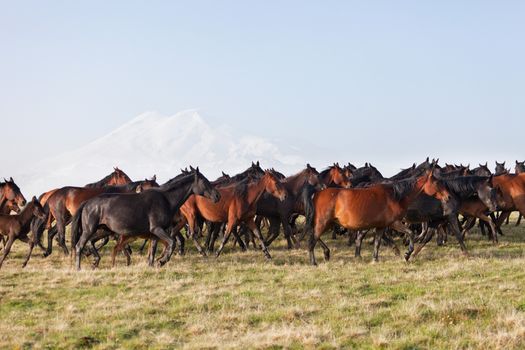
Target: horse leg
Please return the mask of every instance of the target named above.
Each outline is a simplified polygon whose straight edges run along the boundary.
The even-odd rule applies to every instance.
[[[170,258],[173,252],[175,244],[174,240],[167,234],[165,230],[160,227],[154,227],[151,232],[153,234],[161,240],[167,242],[168,246],[166,252],[162,258],[160,258],[158,262],[160,266],[162,266],[169,261]],[[200,248],[200,244],[198,247]]]
[[[468,251],[465,245],[462,234],[461,233],[459,228],[459,224],[457,216],[453,215],[449,215],[446,226],[450,228],[454,234],[460,246],[462,253],[466,256],[468,256]]]
[[[122,245],[124,241],[124,235],[120,235],[117,242],[113,248],[112,250],[111,257],[111,263],[113,268],[115,267],[116,263],[116,256],[121,249]]]
[[[235,242],[238,243],[241,250],[243,252],[247,251],[247,249],[246,245],[238,231],[239,227],[235,227],[232,232],[233,235],[235,239],[234,243],[235,245]],[[241,226],[241,230],[245,230],[247,229],[243,226]]]
[[[94,269],[98,268],[101,258],[101,257],[95,245],[96,240],[90,240],[91,249],[92,253],[94,256],[94,260],[92,264],[92,268]]]
[[[408,240],[408,249],[404,256],[406,261],[409,261],[411,255],[414,250],[414,234],[412,230],[399,221],[396,221],[389,227],[401,233],[403,233],[407,236]]]
[[[482,220],[488,224],[490,228],[492,239],[493,244],[497,244],[498,242],[497,231],[496,226],[490,217],[483,214],[479,214],[478,217],[481,221]]]
[[[279,233],[280,224],[278,220],[274,218],[270,218],[269,221],[270,223],[268,231],[268,236],[269,236],[266,241],[266,246],[270,246],[273,241],[278,237]]]
[[[48,242],[46,250],[43,254],[44,257],[48,257],[52,253],[53,239],[56,235],[58,231],[57,230],[56,223],[55,225],[49,228],[47,234],[47,238]]]
[[[139,252],[142,256],[144,253],[144,251],[146,246],[148,242],[148,239],[144,239],[144,241],[139,250]]]
[[[361,252],[362,242],[364,238],[368,232],[368,230],[359,230],[358,232],[357,230],[355,241],[355,257],[357,258],[361,258]]]
[[[231,224],[229,220],[229,222],[226,228],[223,239],[215,255],[218,258],[222,252],[223,249],[229,238],[235,224],[232,222]]]
[[[27,255],[22,265],[22,268],[25,268],[27,264],[30,259],[33,249],[35,244],[36,236],[34,233],[32,239],[28,239],[29,250]]]
[[[378,229],[377,227],[375,231],[374,244],[373,261],[376,262],[380,261],[379,260],[379,250],[383,235],[384,235],[384,229]]]
[[[176,231],[174,235],[177,242],[179,246],[179,250],[178,252],[180,256],[183,256],[185,253],[185,239],[179,229],[178,231]]]
[[[462,233],[462,238],[465,239],[467,233],[474,227],[476,220],[476,218],[474,217],[468,217],[466,223],[463,228]]]
[[[151,239],[150,242],[150,246],[148,254],[148,265],[151,267],[155,266],[154,265],[155,257],[158,244],[158,239]]]
[[[271,259],[271,256],[267,248],[263,237],[261,233],[255,224],[255,220],[249,220],[246,223],[247,226],[260,242],[262,251],[267,259]]]
[[[330,259],[330,250],[326,244],[319,238],[318,241],[321,246],[322,247],[325,261],[329,261]]]
[[[16,238],[15,234],[11,233],[9,234],[9,238],[5,246],[4,247],[2,256],[0,259],[0,269],[5,259],[9,253],[14,242]]]
[[[58,215],[54,218],[56,218],[56,225],[58,232],[58,237],[57,237],[59,244],[62,248],[65,254],[65,255],[69,255],[69,253],[68,249],[65,244],[65,233],[66,221],[68,221],[64,218],[65,214],[64,212],[64,215]]]
[[[414,251],[411,257],[413,261],[426,245],[431,240],[436,229],[427,227],[425,231],[424,230],[424,234],[419,241],[420,244],[416,247],[415,247]]]
[[[382,236],[383,241],[388,245],[391,246],[393,251],[396,256],[400,256],[401,254],[399,249],[395,241],[391,236],[389,231],[391,230],[389,229],[385,229]]]
[[[354,244],[357,238],[358,232],[354,230],[348,230],[348,241],[347,245],[350,247]]]

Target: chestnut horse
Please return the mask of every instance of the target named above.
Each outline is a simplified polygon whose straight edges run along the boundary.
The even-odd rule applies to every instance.
[[[7,242],[4,248],[3,254],[0,260],[0,268],[9,253],[15,240],[18,239],[29,244],[30,248],[29,252],[22,266],[25,267],[31,254],[34,244],[34,239],[29,239],[28,234],[30,230],[30,222],[34,216],[40,217],[44,217],[44,211],[37,199],[34,196],[32,199],[19,214],[13,215],[0,214],[0,235],[5,236],[8,238]]]
[[[201,216],[206,220],[213,222],[225,222],[227,225],[222,243],[216,253],[217,258],[220,255],[230,235],[237,225],[244,223],[261,242],[262,250],[267,259],[271,258],[263,238],[255,223],[254,218],[256,214],[256,204],[259,199],[266,191],[282,201],[286,199],[287,194],[285,188],[271,171],[265,171],[264,176],[257,180],[250,182],[248,178],[237,184],[227,187],[217,188],[222,198],[216,203],[204,197],[196,195],[189,198],[185,204],[181,207],[181,211],[188,223],[190,233],[193,237],[195,230],[197,214]]]
[[[314,249],[318,240],[324,251],[326,261],[330,256],[330,250],[320,237],[329,225],[335,221],[345,228],[352,230],[363,230],[375,228],[376,232],[374,247],[374,260],[378,261],[378,252],[384,229],[389,227],[399,232],[407,234],[409,241],[409,248],[404,258],[408,260],[414,249],[414,241],[413,232],[400,221],[405,215],[409,204],[416,198],[418,194],[423,192],[440,200],[443,204],[444,214],[448,215],[450,210],[448,202],[450,195],[446,188],[433,177],[433,169],[426,172],[422,177],[406,179],[392,184],[377,184],[369,187],[356,189],[345,189],[329,188],[321,191],[314,195],[313,200],[309,198],[309,202],[304,204],[307,209],[307,229],[310,237],[308,250],[311,264],[316,265]]]

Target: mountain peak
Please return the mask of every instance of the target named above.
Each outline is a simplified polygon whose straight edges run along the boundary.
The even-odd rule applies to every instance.
[[[305,165],[304,160],[293,151],[285,150],[263,137],[248,135],[237,137],[228,130],[233,130],[231,126],[225,125],[211,127],[196,109],[189,109],[167,116],[155,111],[142,113],[111,132],[82,147],[64,154],[44,160],[20,176],[23,193],[39,194],[51,188],[69,185],[83,185],[97,180],[108,174],[116,164],[134,180],[157,174],[160,181],[165,181],[179,173],[181,168],[191,165],[198,166],[212,180],[224,171],[233,174],[243,170],[254,160],[260,160],[264,167],[274,167],[286,172],[293,172]]]

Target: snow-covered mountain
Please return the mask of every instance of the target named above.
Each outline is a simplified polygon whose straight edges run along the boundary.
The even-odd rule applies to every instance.
[[[121,167],[133,180],[151,176],[156,173],[160,183],[180,173],[180,169],[189,165],[198,166],[211,180],[220,175],[222,170],[234,174],[247,168],[253,160],[259,160],[262,167],[272,167],[290,173],[304,167],[306,162],[297,152],[286,146],[279,146],[274,142],[261,137],[248,135],[237,135],[226,126],[212,127],[202,118],[196,110],[186,110],[171,116],[165,116],[155,112],[141,114],[110,133],[78,149],[41,161],[37,165],[18,174],[15,178],[26,195],[37,195],[52,188],[68,185],[81,185],[98,180],[111,172],[114,166]]]

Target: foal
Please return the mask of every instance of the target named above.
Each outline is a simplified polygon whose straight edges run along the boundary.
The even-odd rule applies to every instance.
[[[33,197],[30,203],[22,210],[20,214],[12,215],[0,214],[0,235],[7,236],[8,240],[1,258],[0,259],[0,268],[11,249],[13,242],[18,239],[29,244],[30,248],[29,252],[22,266],[25,267],[28,261],[35,242],[34,238],[29,240],[28,234],[30,230],[30,224],[33,217],[43,218],[45,214],[43,208],[35,197]]]

